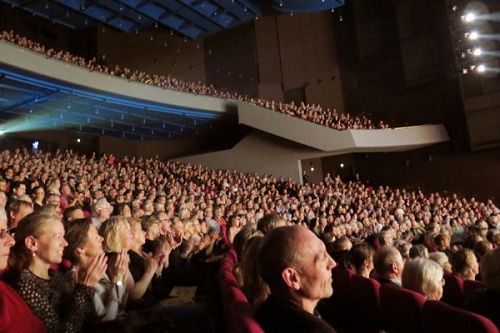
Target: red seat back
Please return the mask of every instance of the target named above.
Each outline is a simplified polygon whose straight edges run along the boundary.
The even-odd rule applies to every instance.
[[[394,331],[402,333],[415,333],[423,331],[422,324],[421,312],[423,305],[425,302],[425,297],[419,293],[406,289],[390,285],[381,285],[380,290],[380,305],[385,324],[385,328],[390,331]]]
[[[332,276],[333,284],[332,282],[334,294],[341,296],[347,295],[350,291],[351,285],[351,278],[354,274],[353,270],[345,269],[337,266],[332,269]]]
[[[463,307],[463,298],[464,300],[463,291],[463,279],[454,275],[448,274],[444,274],[445,284],[443,288],[443,294],[442,301],[448,304],[459,307]]]
[[[235,286],[229,286],[229,305],[227,313],[226,311],[227,324],[228,332],[243,333],[264,333],[263,329],[259,325],[254,318],[252,313],[252,309],[247,299],[242,290]]]
[[[474,280],[464,280],[463,283],[463,296],[464,301],[470,298],[477,290],[484,289],[486,288],[486,286],[483,282]]]
[[[351,283],[352,315],[354,322],[356,332],[378,332],[382,326],[382,320],[380,310],[380,300],[379,293],[380,283],[376,280],[363,277],[355,274],[351,279]]]
[[[461,332],[468,333],[499,333],[498,329],[495,324],[485,317],[447,304],[439,301],[427,301],[424,305],[422,310],[423,318],[424,332],[431,333],[457,333]]]

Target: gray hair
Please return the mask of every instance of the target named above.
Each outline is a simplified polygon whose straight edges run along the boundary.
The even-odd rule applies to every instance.
[[[407,261],[405,265],[402,277],[402,287],[418,292],[427,297],[436,292],[436,291],[442,283],[444,272],[441,266],[436,262],[432,260],[423,258],[418,258]]]

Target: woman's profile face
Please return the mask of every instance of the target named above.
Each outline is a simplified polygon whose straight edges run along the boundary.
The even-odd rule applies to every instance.
[[[103,238],[99,235],[95,226],[94,225],[90,225],[87,235],[87,239],[82,248],[86,256],[90,258],[93,258],[103,253],[103,249],[102,244]]]
[[[68,244],[64,238],[64,233],[65,233],[63,225],[59,220],[54,220],[45,224],[41,233],[36,239],[35,255],[44,262],[48,264],[57,264],[62,261],[63,251]]]
[[[10,249],[15,243],[14,239],[9,233],[7,229],[7,225],[6,220],[0,220],[0,271],[1,271],[5,270],[7,266]]]

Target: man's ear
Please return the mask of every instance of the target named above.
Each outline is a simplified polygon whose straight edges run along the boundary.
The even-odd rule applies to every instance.
[[[288,287],[295,290],[300,290],[301,287],[300,282],[300,277],[297,271],[291,267],[287,267],[282,271],[281,275],[283,280]]]

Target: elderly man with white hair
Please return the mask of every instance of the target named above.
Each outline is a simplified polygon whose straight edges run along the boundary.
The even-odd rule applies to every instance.
[[[106,198],[100,198],[95,201],[95,202],[92,206],[92,221],[95,227],[99,230],[99,229],[103,222],[105,222],[110,216],[113,210],[113,206],[108,202]]]

